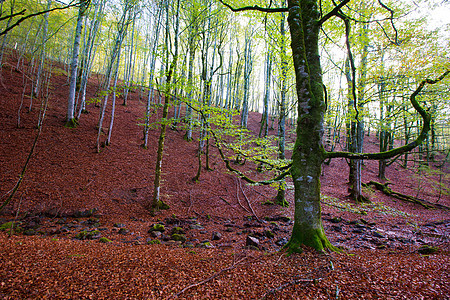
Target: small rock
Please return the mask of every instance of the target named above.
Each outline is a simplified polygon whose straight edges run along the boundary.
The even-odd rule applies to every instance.
[[[365,232],[361,229],[355,229],[351,232],[358,234],[361,234]]]
[[[156,223],[158,224],[155,224],[150,228],[148,232],[151,233],[149,232],[155,231],[164,232],[165,230],[165,228],[163,224],[162,224]]]
[[[217,232],[213,232],[212,234],[212,238],[210,239],[215,240],[220,240],[222,237],[221,233]]]
[[[192,229],[203,230],[204,228],[204,227],[197,223],[198,224],[191,224],[188,226]]]
[[[247,236],[246,241],[246,247],[252,246],[258,248],[259,248],[260,243],[258,239],[254,237],[250,236]]]
[[[286,238],[282,238],[278,240],[275,242],[276,245],[281,247],[287,244],[288,243],[288,239]]]
[[[181,241],[169,240],[167,242],[166,240],[164,244],[168,245],[172,245],[177,246],[181,245],[182,243]]]
[[[248,228],[253,227],[257,228],[262,227],[262,225],[256,222],[246,222],[248,223],[244,223],[243,225]]]
[[[185,243],[184,243],[183,247],[186,248],[194,248],[194,244],[191,242],[187,242]]]
[[[153,238],[158,238],[163,234],[159,231],[151,231],[150,234]]]
[[[120,234],[125,235],[129,233],[129,230],[125,228],[120,228],[118,232]]]
[[[171,232],[173,234],[184,234],[185,232],[183,228],[179,227],[174,227]]]
[[[333,224],[332,229],[337,232],[342,232],[342,226],[334,225]]]
[[[272,231],[268,230],[265,230],[264,233],[265,237],[269,238],[273,238],[275,235]]]
[[[419,254],[428,255],[433,254],[439,251],[440,250],[436,247],[431,246],[427,245],[423,245],[425,246],[422,246],[417,250]]]
[[[36,231],[33,229],[28,229],[23,232],[25,234],[23,235],[31,236],[36,234]]]
[[[336,224],[341,222],[342,220],[342,218],[340,217],[335,217],[331,219],[330,218],[330,222]]]
[[[200,246],[197,247],[204,248],[208,248],[206,249],[214,248],[214,246],[208,241],[206,242],[204,242],[198,245]]]
[[[113,226],[117,228],[124,228],[126,225],[122,223],[114,223],[114,225]]]
[[[173,233],[175,234],[171,234],[173,235],[171,236],[174,241],[176,241],[185,242],[186,240],[186,239],[185,235],[176,233]]]
[[[375,237],[380,238],[385,238],[385,236],[377,231],[376,231],[371,234]]]

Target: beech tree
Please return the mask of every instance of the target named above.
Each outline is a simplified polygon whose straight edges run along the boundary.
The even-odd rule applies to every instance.
[[[76,88],[79,54],[80,43],[82,27],[83,19],[87,9],[88,1],[82,1],[80,6],[77,20],[74,40],[74,44],[72,52],[72,58],[70,66],[69,94],[67,115],[66,120],[66,127],[76,127],[75,110]]]
[[[324,148],[322,140],[324,132],[324,115],[326,108],[319,51],[319,35],[321,27],[329,18],[338,17],[343,21],[345,27],[348,47],[348,32],[350,28],[350,18],[342,11],[351,0],[343,0],[338,4],[329,8],[326,14],[324,8],[319,6],[319,0],[288,0],[288,6],[276,8],[253,5],[235,8],[222,0],[218,0],[223,4],[235,12],[253,10],[269,13],[288,12],[288,21],[291,38],[291,45],[296,82],[298,119],[296,131],[297,135],[289,171],[294,183],[294,200],[295,204],[294,225],[289,242],[285,247],[291,252],[301,251],[301,246],[306,245],[321,251],[327,248],[337,250],[326,238],[321,219],[320,192],[320,182],[321,166],[325,159],[343,157],[350,159],[385,159],[396,156],[411,150],[423,142],[430,128],[430,115],[415,98],[424,88],[428,84],[434,84],[442,80],[450,71],[446,70],[436,79],[423,79],[410,97],[410,102],[423,118],[423,125],[420,135],[411,143],[385,152],[375,153],[327,152]],[[394,12],[379,0],[379,5],[385,9],[389,19],[393,22]],[[354,65],[351,71],[354,75]],[[347,52],[351,55],[350,47]]]

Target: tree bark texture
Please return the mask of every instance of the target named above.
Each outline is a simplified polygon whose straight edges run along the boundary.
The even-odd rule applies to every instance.
[[[316,0],[288,0],[289,15],[288,20],[291,36],[291,42],[296,80],[296,87],[298,102],[297,139],[293,151],[291,173],[295,190],[294,199],[295,203],[294,226],[290,240],[286,247],[291,252],[299,251],[299,245],[305,245],[320,250],[327,248],[333,248],[325,235],[321,219],[320,194],[320,182],[321,166],[325,157],[322,142],[325,105],[323,94],[322,76],[318,45],[319,31],[320,27],[318,21],[320,16]]]

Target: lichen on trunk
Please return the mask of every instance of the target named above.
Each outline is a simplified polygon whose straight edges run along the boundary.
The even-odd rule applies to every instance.
[[[294,226],[290,240],[286,247],[289,252],[299,252],[301,245],[309,246],[320,251],[326,248],[335,249],[326,238],[321,219],[320,196],[320,182],[321,166],[325,157],[322,142],[325,105],[323,94],[322,77],[318,47],[319,27],[318,19],[320,15],[317,6],[316,0],[288,0],[289,14],[288,20],[291,34],[291,43],[296,79],[296,87],[298,103],[297,137],[292,158],[291,174],[293,179],[295,191],[295,203]]]

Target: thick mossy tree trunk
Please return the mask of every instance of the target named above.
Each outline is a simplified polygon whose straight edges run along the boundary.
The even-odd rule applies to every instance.
[[[320,182],[321,166],[325,157],[322,142],[325,105],[323,93],[322,75],[318,47],[319,27],[319,13],[316,0],[288,0],[289,15],[288,20],[291,34],[292,48],[296,78],[296,87],[298,103],[297,138],[293,152],[291,173],[295,190],[295,205],[294,226],[290,240],[286,247],[291,252],[296,252],[300,250],[300,245],[309,246],[318,250],[326,248],[333,248],[325,235],[321,219],[320,194]]]

